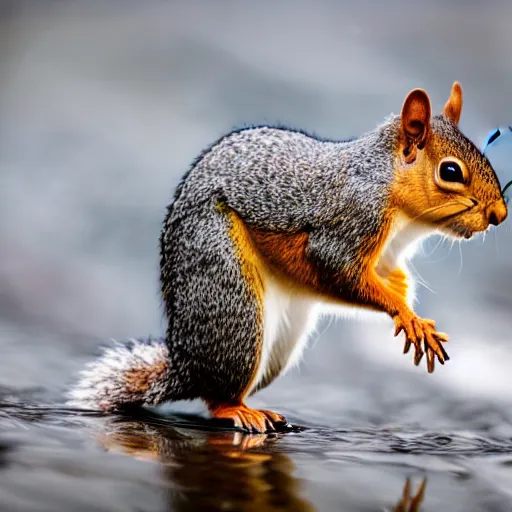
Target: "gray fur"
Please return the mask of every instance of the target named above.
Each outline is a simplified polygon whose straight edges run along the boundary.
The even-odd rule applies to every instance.
[[[235,400],[247,386],[256,362],[257,339],[262,329],[258,315],[258,305],[252,291],[245,284],[232,240],[228,234],[228,219],[217,207],[215,198],[210,198],[201,204],[191,204],[193,215],[185,215],[175,221],[168,222],[164,240],[166,262],[162,270],[162,285],[166,311],[169,321],[167,336],[171,364],[176,370],[181,384],[185,386],[186,392],[172,395],[172,398],[191,398],[199,396],[205,399],[224,401]],[[187,188],[181,194],[187,194]],[[180,206],[180,198],[176,203]]]

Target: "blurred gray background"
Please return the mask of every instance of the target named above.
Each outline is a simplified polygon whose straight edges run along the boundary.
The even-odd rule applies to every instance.
[[[338,139],[358,135],[399,111],[409,89],[422,86],[430,94],[434,112],[440,112],[454,80],[461,81],[465,96],[461,129],[480,146],[491,128],[512,122],[511,1],[352,2],[331,0],[303,1],[114,1],[0,0],[0,384],[11,388],[40,387],[56,399],[104,340],[165,332],[158,290],[158,236],[165,209],[180,177],[203,147],[233,128],[246,124],[281,123]],[[494,232],[462,245],[432,239],[413,263],[430,289],[419,287],[419,311],[452,336],[448,349],[452,360],[432,375],[412,365],[412,355],[402,356],[402,340],[392,338],[392,321],[323,320],[300,367],[254,398],[282,409],[298,410],[311,421],[335,423],[350,410],[361,413],[364,422],[395,397],[407,397],[419,390],[431,396],[455,396],[468,400],[510,401],[512,277],[510,220]],[[443,422],[442,415],[429,405],[417,419]],[[512,143],[500,161],[499,172],[506,174]]]

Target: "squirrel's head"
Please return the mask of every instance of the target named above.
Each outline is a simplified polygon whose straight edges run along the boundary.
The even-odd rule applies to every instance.
[[[397,206],[412,219],[438,227],[445,234],[460,238],[470,238],[474,233],[484,231],[491,225],[499,225],[507,216],[507,208],[497,176],[486,156],[465,136],[457,129],[462,107],[462,92],[460,84],[455,82],[452,87],[451,94],[441,115],[432,117],[429,97],[424,90],[416,89],[409,93],[403,105],[399,122],[398,144],[395,161],[395,178],[392,196]]]

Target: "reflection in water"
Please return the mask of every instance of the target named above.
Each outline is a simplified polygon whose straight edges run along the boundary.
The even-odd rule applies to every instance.
[[[121,452],[142,459],[158,460],[163,466],[163,470],[172,485],[169,495],[170,509],[178,511],[283,511],[306,512],[315,510],[311,504],[300,496],[301,481],[293,476],[294,464],[288,456],[272,449],[280,435],[247,435],[236,432],[208,432],[182,429],[133,421],[112,421],[105,432],[98,437],[100,444],[108,450]]]
[[[138,408],[118,416],[31,403],[24,395],[22,400],[17,400],[15,394],[0,390],[0,425],[17,427],[36,424],[75,430],[83,428],[95,434],[96,439],[107,451],[125,454],[137,459],[155,461],[161,466],[165,491],[166,509],[172,511],[276,511],[315,512],[315,508],[303,495],[302,480],[294,476],[295,464],[285,452],[289,442],[283,443],[285,432],[266,435],[249,435],[227,429],[223,422],[208,420],[199,416],[178,414],[163,417]],[[444,446],[443,454],[452,453],[446,443],[448,439],[423,433],[420,440],[410,433],[398,444],[399,435],[390,438],[390,432],[348,430],[340,431],[322,430],[307,428],[303,436],[294,437],[292,444],[295,452],[313,453],[307,448],[312,445],[317,455],[319,439],[342,450],[376,451],[380,453],[432,453]],[[393,508],[392,503],[383,503],[390,512],[419,512],[424,498],[426,479],[419,487],[415,494],[411,496],[411,486],[407,479],[400,500]],[[480,438],[475,438],[472,453],[456,435],[450,440],[462,454],[502,453],[499,442],[486,447]],[[0,470],[10,464],[14,444],[0,441]],[[349,505],[341,500],[338,510],[345,510],[344,504],[351,510],[371,511],[363,496],[354,509],[351,497]],[[291,432],[299,432],[305,430],[295,426]],[[372,488],[373,480],[368,480],[368,487]],[[342,431],[341,445],[339,435]]]
[[[415,495],[410,496],[410,481],[408,478],[404,486],[402,498],[392,511],[395,512],[419,512],[424,499],[426,484],[426,477],[420,485]]]
[[[301,496],[301,481],[293,475],[295,467],[290,457],[276,449],[282,434],[264,435],[251,435],[235,432],[198,430],[145,421],[118,419],[110,420],[103,432],[96,439],[107,450],[126,454],[142,460],[155,460],[162,464],[164,475],[170,481],[169,508],[174,511],[221,511],[232,510],[249,512],[256,511],[279,511],[312,512],[316,510],[311,503]],[[415,495],[411,495],[409,478],[406,480],[400,501],[393,507],[393,512],[419,512],[425,495],[426,478],[420,485]]]
[[[285,432],[268,435],[249,435],[227,429],[223,423],[205,419],[199,416],[179,414],[162,416],[138,409],[116,416],[32,403],[27,400],[20,402],[3,395],[0,389],[0,424],[4,427],[10,424],[18,430],[20,426],[36,425],[50,429],[51,437],[55,436],[54,427],[75,431],[86,428],[107,451],[125,454],[138,459],[158,462],[164,480],[156,483],[158,488],[163,484],[165,509],[172,511],[276,511],[315,512],[315,507],[303,496],[302,480],[294,476],[295,464],[285,452],[291,439]],[[325,460],[318,446],[320,438],[332,447],[337,447],[341,450],[387,453],[418,453],[417,440],[409,434],[404,445],[389,440],[389,432],[345,430],[340,445],[339,432],[307,428],[302,436],[293,437],[294,452],[315,453]],[[424,498],[426,479],[413,496],[407,479],[400,501],[393,507],[395,500],[381,505],[389,507],[378,509],[398,512],[419,512]],[[6,439],[0,441],[0,471],[11,463],[16,444]],[[355,503],[347,494],[348,503],[341,499],[337,510],[353,510],[369,512],[373,510],[362,495]],[[428,434],[423,434],[427,441],[421,453],[433,453],[436,449]],[[481,439],[476,439],[477,453],[482,454]],[[370,490],[375,480],[374,473],[367,483]],[[444,442],[444,455],[449,453]],[[493,454],[502,453],[494,447]],[[311,465],[308,470],[315,471],[315,466]],[[34,461],[29,454],[29,465]],[[295,427],[294,432],[305,430]],[[340,486],[348,483],[340,481]]]

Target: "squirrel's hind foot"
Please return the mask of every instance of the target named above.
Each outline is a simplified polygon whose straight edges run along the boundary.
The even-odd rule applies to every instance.
[[[251,409],[242,403],[240,404],[209,404],[209,408],[212,418],[232,420],[235,427],[253,433],[263,433],[274,432],[279,426],[283,426],[287,424],[287,420],[281,415],[272,411]]]

